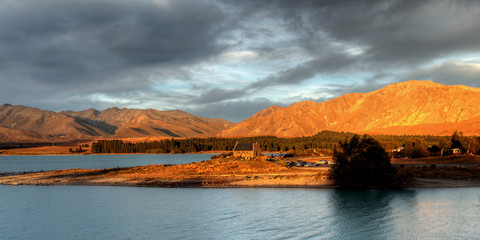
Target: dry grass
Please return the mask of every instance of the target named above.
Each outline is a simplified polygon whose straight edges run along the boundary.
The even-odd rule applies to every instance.
[[[189,187],[202,186],[224,187],[229,186],[263,186],[314,185],[323,184],[326,179],[326,169],[315,171],[308,169],[290,169],[275,163],[266,161],[247,161],[235,159],[220,159],[180,165],[153,165],[137,167],[120,168],[96,170],[75,169],[13,175],[0,177],[0,184],[21,185],[19,184],[40,185],[113,185],[148,186],[185,186]]]
[[[85,143],[81,143],[83,144],[78,144],[70,146],[44,146],[40,147],[24,148],[20,148],[10,149],[0,150],[0,154],[3,155],[60,155],[73,154],[69,152],[69,148],[72,148],[74,150]],[[85,150],[87,150],[82,154],[87,154],[91,153],[90,148],[85,147],[81,147]],[[90,143],[89,146],[91,145]]]

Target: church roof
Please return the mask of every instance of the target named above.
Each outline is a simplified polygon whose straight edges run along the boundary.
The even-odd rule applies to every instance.
[[[252,151],[253,149],[253,143],[245,142],[237,142],[233,150],[234,151]]]

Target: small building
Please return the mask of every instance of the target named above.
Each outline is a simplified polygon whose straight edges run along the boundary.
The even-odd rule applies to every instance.
[[[455,148],[451,149],[452,154],[461,154],[461,149],[459,148]]]
[[[401,158],[405,157],[404,151],[405,153],[405,147],[399,147],[397,148],[392,150],[392,156],[395,158]]]
[[[237,142],[233,150],[233,156],[236,157],[243,157],[252,158],[259,157],[261,154],[261,149],[259,144],[258,143],[238,142]]]
[[[405,147],[399,147],[397,148],[392,150],[392,152],[397,153],[404,152]]]

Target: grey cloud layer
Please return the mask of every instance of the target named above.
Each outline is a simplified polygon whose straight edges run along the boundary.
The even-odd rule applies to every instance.
[[[454,54],[480,50],[480,4],[472,1],[338,1],[327,6],[324,1],[279,1],[279,11],[283,12],[282,17],[291,23],[293,31],[297,32],[299,45],[316,53],[319,57],[305,64],[286,70],[282,74],[273,75],[252,85],[257,86],[271,81],[279,83],[297,83],[310,78],[314,74],[319,74],[327,72],[340,72],[351,65],[358,71],[363,71],[379,73],[386,69],[396,71],[429,63],[437,58]],[[345,44],[343,53],[341,47],[335,49],[327,48],[326,43],[335,41]],[[361,53],[352,56],[348,51],[355,51],[355,45]]]
[[[100,82],[106,82],[102,90],[108,91],[112,88],[118,88],[122,83],[117,84],[115,79],[120,79],[119,73],[124,74],[139,68],[162,64],[170,66],[181,65],[216,54],[223,48],[215,39],[221,32],[224,15],[215,5],[196,1],[173,1],[163,8],[148,1],[9,1],[0,8],[0,49],[1,53],[0,66],[8,70],[10,78],[21,78],[53,85],[64,85],[69,87],[83,83],[94,83],[101,87]],[[137,85],[148,85],[137,78]],[[128,84],[122,88],[129,88]]]
[[[399,0],[383,1],[292,1],[288,0],[254,1],[142,0],[138,1],[116,0],[99,0],[70,1],[64,0],[22,1],[6,0],[0,4],[0,101],[29,105],[55,110],[111,107],[115,104],[130,107],[147,103],[182,108],[204,116],[213,117],[223,116],[228,119],[238,121],[273,102],[258,95],[260,91],[273,85],[278,86],[301,85],[314,78],[321,84],[335,88],[336,95],[356,91],[371,91],[392,82],[413,79],[428,79],[447,84],[463,84],[479,87],[478,68],[475,64],[459,62],[455,55],[480,52],[480,3],[473,1],[403,1]],[[211,62],[222,53],[235,50],[247,50],[257,52],[260,59],[267,62],[282,58],[293,61],[288,67],[278,67],[265,76],[237,80],[244,85],[235,87],[222,83],[206,83],[195,79],[195,66]],[[168,84],[173,85],[172,81],[190,87],[191,93],[154,89]],[[116,99],[131,99],[130,104],[121,101],[111,102],[91,98],[91,93],[103,95]],[[325,79],[334,76],[338,79],[351,76],[362,76],[357,79],[333,84]],[[305,59],[293,58],[292,49],[301,49]],[[232,113],[231,108],[243,109]],[[321,97],[312,100],[325,99]]]

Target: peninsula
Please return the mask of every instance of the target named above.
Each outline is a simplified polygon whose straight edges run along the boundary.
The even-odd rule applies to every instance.
[[[3,173],[0,177],[0,184],[9,185],[79,185],[112,186],[161,187],[235,188],[246,187],[256,188],[260,187],[269,188],[276,187],[285,188],[289,187],[302,188],[335,188],[334,182],[329,177],[330,166],[304,167],[287,167],[278,162],[263,160],[245,160],[237,158],[221,158],[181,165],[154,165],[134,167],[103,169],[73,169],[53,171],[24,173]],[[391,162],[398,168],[408,168],[415,173],[416,181],[406,187],[420,188],[425,187],[480,187],[480,156],[452,156],[444,158],[426,158],[411,160],[395,160]],[[434,161],[437,165],[431,165]]]

